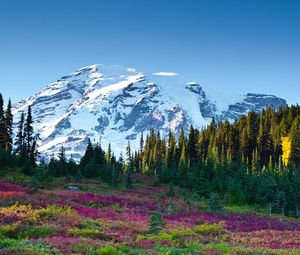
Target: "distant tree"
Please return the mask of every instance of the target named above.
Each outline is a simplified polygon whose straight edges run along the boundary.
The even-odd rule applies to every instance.
[[[158,234],[161,230],[162,232],[164,225],[165,227],[165,222],[162,214],[160,210],[155,210],[157,211],[152,212],[150,216],[149,227],[149,232],[153,234]]]
[[[159,176],[162,168],[162,142],[160,136],[160,132],[158,132],[156,138],[156,140],[153,153],[154,155],[154,162],[155,174]]]
[[[31,106],[29,106],[28,109],[26,119],[24,126],[24,139],[26,151],[27,157],[30,158],[30,154],[32,150],[32,146],[34,141],[34,136],[33,121],[31,109]]]
[[[112,152],[111,148],[111,144],[109,143],[107,152],[106,153],[106,157],[105,155],[106,161],[109,165],[110,163],[111,165]]]
[[[83,166],[86,164],[93,158],[94,154],[94,149],[92,144],[89,138],[88,141],[86,149],[84,154],[82,158],[81,157],[80,165]]]
[[[38,155],[38,150],[37,142],[40,138],[38,136],[34,134],[33,123],[33,119],[31,110],[31,106],[29,106],[28,109],[26,119],[24,125],[24,148],[25,160],[23,164],[23,170],[24,174],[28,175],[32,175],[34,174],[34,170],[36,166],[36,162]]]
[[[286,200],[286,196],[284,192],[282,191],[277,191],[275,194],[275,196],[272,204],[272,208],[274,213],[283,214],[283,216],[285,212],[285,208],[287,204]]]
[[[209,210],[212,211],[221,210],[222,208],[221,202],[220,199],[219,194],[215,193],[211,193],[209,196],[208,200],[207,201],[207,205]]]
[[[196,162],[197,158],[196,141],[195,135],[195,131],[192,125],[190,127],[188,138],[188,140],[186,152],[190,162],[191,166],[193,166]]]
[[[6,145],[5,143],[6,139],[5,121],[4,108],[3,109],[4,104],[3,97],[1,93],[0,94],[0,147],[1,149],[5,149]]]
[[[291,146],[290,161],[293,165],[297,167],[300,166],[300,116],[298,116],[294,121],[292,127],[291,126],[290,136]]]
[[[15,153],[18,155],[20,155],[24,149],[24,123],[25,119],[24,112],[21,112],[20,119],[18,126],[18,130],[16,135],[16,139],[14,144],[15,146]]]
[[[65,153],[65,150],[63,146],[62,146],[58,155],[58,168],[59,176],[65,176],[67,173],[67,161]]]
[[[137,157],[138,165],[138,166],[136,170],[137,172],[142,173],[143,165],[143,158],[144,144],[144,140],[143,133],[142,131],[140,138],[139,146],[139,150],[137,154],[138,158]]]
[[[12,138],[13,130],[13,120],[12,109],[11,100],[9,99],[6,111],[5,112],[5,149],[10,152],[12,151],[13,142]]]
[[[131,152],[130,142],[128,140],[128,144],[126,148],[126,170],[127,174],[126,181],[126,187],[127,189],[131,189],[132,187],[132,176],[133,166],[133,162]]]

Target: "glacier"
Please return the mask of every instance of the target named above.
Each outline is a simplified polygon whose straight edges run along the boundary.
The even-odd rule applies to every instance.
[[[184,80],[177,73],[169,72],[159,72],[153,73],[141,72],[133,68],[127,68],[116,65],[109,66],[101,64],[81,68],[67,75],[48,85],[42,90],[30,97],[17,103],[13,106],[14,122],[16,127],[22,111],[26,113],[28,106],[32,107],[35,131],[40,135],[39,152],[47,158],[57,156],[63,145],[67,155],[77,161],[81,158],[86,148],[89,139],[95,143],[100,143],[105,150],[110,142],[116,156],[124,150],[129,140],[134,150],[138,148],[140,133],[147,134],[151,128],[158,130],[165,136],[169,130],[178,135],[182,127],[187,132],[190,125],[200,129],[211,122],[212,117],[221,120],[227,119],[231,121],[250,111],[260,111],[267,106],[271,106],[275,108],[288,106],[286,100],[275,96],[251,93],[244,95],[237,95],[229,100],[223,100],[207,94],[199,83]]]

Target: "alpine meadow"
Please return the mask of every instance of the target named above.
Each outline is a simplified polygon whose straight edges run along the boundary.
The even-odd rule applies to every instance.
[[[0,255],[260,255],[300,255],[300,126],[299,17],[300,6],[297,1],[289,0],[244,1],[198,0],[151,1],[135,0],[44,1],[28,0],[11,3],[7,1],[0,2],[0,149]],[[92,64],[101,61],[107,64]]]

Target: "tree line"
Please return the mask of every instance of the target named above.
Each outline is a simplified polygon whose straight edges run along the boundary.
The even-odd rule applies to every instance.
[[[210,194],[217,193],[227,204],[250,204],[266,208],[271,212],[283,213],[293,215],[300,216],[300,106],[292,106],[275,110],[271,108],[267,108],[260,113],[250,112],[231,123],[227,121],[217,121],[213,118],[209,125],[201,130],[197,130],[191,126],[187,135],[182,128],[178,138],[170,131],[167,137],[162,137],[160,131],[156,132],[152,129],[144,140],[143,134],[140,139],[140,148],[133,155],[134,172],[153,175],[157,177],[158,182],[175,184],[202,197],[206,197]]]
[[[141,134],[139,149],[132,152],[129,141],[126,149],[125,159],[121,154],[118,158],[113,154],[110,144],[106,151],[98,144],[93,144],[89,141],[84,155],[78,163],[66,157],[64,148],[62,148],[57,158],[52,158],[49,163],[36,164],[38,155],[37,150],[38,135],[34,133],[31,107],[27,107],[27,114],[21,113],[16,135],[13,143],[13,119],[10,99],[4,112],[2,95],[0,95],[0,170],[17,167],[26,175],[39,176],[75,178],[79,181],[82,178],[99,178],[112,185],[126,184],[127,188],[132,188],[134,173],[143,174],[155,176],[156,184],[164,183],[171,185],[178,185],[183,189],[200,197],[207,197],[215,193],[228,204],[248,204],[266,208],[271,212],[281,213],[299,217],[300,213],[300,106],[292,106],[276,110],[268,108],[259,113],[251,112],[232,122],[226,121],[217,121],[213,118],[210,124],[201,130],[196,129],[191,126],[187,134],[182,128],[178,137],[170,131],[167,136],[162,136],[160,132],[153,129],[145,136]]]
[[[6,165],[7,166],[17,166],[21,167],[24,174],[29,175],[33,175],[36,166],[36,162],[38,154],[38,149],[37,145],[38,139],[38,135],[34,133],[33,124],[33,118],[31,110],[31,106],[28,107],[26,117],[23,111],[21,113],[16,135],[13,142],[13,123],[12,106],[11,101],[9,98],[6,110],[4,112],[4,102],[2,94],[0,92],[0,164],[4,169]]]

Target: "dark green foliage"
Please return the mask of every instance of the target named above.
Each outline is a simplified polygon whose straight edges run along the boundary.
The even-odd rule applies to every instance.
[[[18,156],[19,154],[20,162],[18,163],[23,163],[25,159],[26,155],[25,149],[24,136],[24,125],[25,117],[24,112],[22,112],[20,118],[20,120],[18,126],[18,130],[16,135],[15,146],[15,152]]]
[[[174,187],[173,183],[170,183],[169,185],[169,189],[166,195],[169,197],[174,197],[175,196]]]
[[[9,99],[6,111],[5,112],[5,149],[10,152],[12,151],[12,147],[13,143],[12,139],[13,127],[13,116],[11,110],[12,106],[11,104],[11,100]]]
[[[25,123],[24,128],[24,140],[26,151],[26,153],[28,157],[29,158],[32,151],[31,150],[34,140],[34,136],[33,126],[33,119],[31,111],[31,106],[29,106],[28,109]]]
[[[277,191],[275,194],[273,203],[272,204],[272,212],[280,214],[284,214],[285,213],[286,201],[286,197],[284,192],[282,191]]]
[[[12,154],[12,125],[11,102],[9,101],[5,112],[2,95],[0,93],[0,170],[10,170],[18,166],[26,175],[34,176],[39,182],[45,178],[58,177],[66,177],[67,182],[74,178],[77,182],[84,178],[98,178],[112,185],[125,184],[128,189],[133,188],[133,180],[134,174],[146,174],[154,176],[156,185],[170,184],[168,196],[174,195],[173,184],[185,190],[187,194],[194,194],[207,200],[208,207],[212,210],[221,210],[221,201],[231,204],[252,204],[260,207],[269,208],[271,212],[283,214],[291,213],[300,218],[300,106],[293,106],[279,109],[275,112],[272,108],[268,108],[259,113],[250,112],[231,123],[227,121],[216,121],[213,117],[210,124],[200,131],[190,126],[187,136],[182,128],[179,134],[174,134],[170,131],[166,138],[152,128],[145,138],[142,133],[138,151],[132,152],[129,142],[127,147],[125,161],[122,156],[117,160],[113,153],[110,143],[106,153],[99,144],[93,144],[88,140],[86,151],[79,164],[66,156],[63,147],[57,158],[52,158],[48,164],[36,165],[38,136],[33,131],[33,118],[30,105],[26,115],[22,114],[19,122],[14,145],[15,149]],[[283,152],[281,141],[283,137],[289,137],[291,144],[291,153],[288,166],[282,164],[282,156]],[[188,195],[186,198],[187,206],[190,201]]]
[[[123,162],[118,162],[112,152],[110,144],[107,152],[104,151],[99,144],[94,145],[89,141],[84,155],[81,160],[79,165],[80,173],[87,178],[95,178],[100,177],[104,181],[112,185],[117,185],[121,181],[122,177],[123,170],[122,168]],[[77,174],[74,168],[72,175]],[[69,168],[70,166],[70,160],[69,162]]]
[[[0,148],[1,148],[10,152],[12,151],[12,136],[13,116],[11,110],[12,105],[11,104],[11,100],[9,99],[6,110],[4,112],[4,103],[3,98],[1,92],[0,95]]]
[[[38,180],[34,175],[31,180],[31,185],[35,193],[36,191],[36,194],[39,190],[40,186],[40,184]]]
[[[1,93],[0,94],[0,147],[1,149],[5,149],[5,121],[4,108],[3,108],[4,106],[3,97]]]
[[[221,201],[218,193],[211,193],[209,196],[208,200],[207,201],[207,206],[209,210],[214,211],[221,210],[222,208]]]
[[[275,111],[271,108],[267,108],[260,113],[251,112],[231,123],[227,121],[217,122],[213,117],[210,125],[200,131],[196,130],[191,125],[187,137],[181,128],[177,141],[175,135],[170,131],[166,139],[151,129],[144,143],[143,138],[138,153],[134,153],[133,172],[141,172],[156,176],[159,183],[171,183],[206,198],[212,193],[218,193],[221,199],[230,204],[254,204],[261,207],[267,207],[274,211],[292,211],[299,216],[300,212],[298,180],[297,173],[300,166],[300,106],[292,106],[291,107],[281,108]],[[291,156],[289,160],[289,167],[282,164],[282,138],[289,136],[291,141]],[[284,208],[280,207],[276,204],[281,204]],[[284,202],[283,193],[285,197]]]
[[[290,134],[291,146],[291,164],[294,164],[294,166],[299,167],[300,167],[300,116],[298,116],[294,121],[292,126]]]
[[[160,210],[155,210],[157,211],[152,212],[150,216],[149,227],[149,233],[153,234],[157,234],[158,233],[162,230],[165,225],[165,220],[164,222],[163,216]]]

